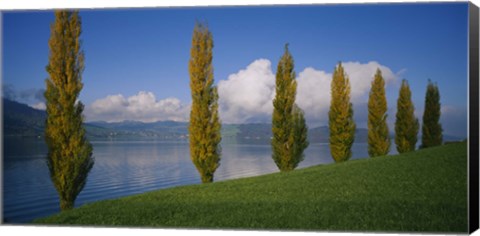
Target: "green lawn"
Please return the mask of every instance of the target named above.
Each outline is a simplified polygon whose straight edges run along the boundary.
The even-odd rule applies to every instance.
[[[55,224],[153,227],[174,228],[273,229],[332,231],[392,231],[467,232],[467,146],[465,142],[426,149],[400,155],[349,161],[345,163],[315,166],[286,173],[279,173],[207,184],[178,187],[116,199],[96,202],[46,218],[36,220],[35,224]]]

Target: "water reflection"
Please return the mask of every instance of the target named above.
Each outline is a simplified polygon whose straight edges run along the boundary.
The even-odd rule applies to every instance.
[[[95,164],[91,171],[84,189],[79,195],[76,202],[76,207],[86,203],[104,199],[115,198],[175,186],[200,183],[200,177],[190,159],[188,143],[169,143],[150,141],[93,141]],[[4,217],[7,222],[14,223],[30,222],[34,218],[50,215],[59,211],[59,206],[57,194],[50,180],[46,160],[47,149],[42,140],[12,139],[5,139],[3,170],[4,176],[3,201]],[[222,144],[222,155],[221,164],[215,174],[215,181],[258,175],[279,171],[271,158],[271,147],[267,145]],[[305,151],[305,160],[299,164],[299,168],[320,164],[331,163],[330,151],[327,144],[311,144]],[[353,159],[368,156],[366,144],[353,144]]]

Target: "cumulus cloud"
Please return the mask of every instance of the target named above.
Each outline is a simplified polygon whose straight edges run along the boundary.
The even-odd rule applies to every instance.
[[[347,62],[342,64],[350,80],[351,88],[351,97],[358,99],[364,97],[368,94],[371,86],[371,82],[376,72],[377,68],[381,70],[384,79],[387,86],[393,83],[396,79],[396,74],[391,71],[391,69],[374,61],[372,61],[365,64],[358,62]]]
[[[253,62],[244,69],[236,73],[230,75],[227,80],[221,81],[218,83],[220,106],[220,113],[222,120],[227,123],[262,122],[269,122],[271,114],[273,110],[272,101],[275,95],[275,76],[272,70],[270,61],[265,59],[258,59]],[[297,95],[296,99],[297,103],[305,112],[307,122],[313,126],[326,125],[328,121],[328,111],[330,103],[330,85],[332,74],[325,71],[316,69],[312,67],[307,67],[297,75]],[[385,79],[387,86],[396,80],[397,76],[391,69],[377,62],[373,61],[364,64],[357,62],[349,62],[343,63],[346,72],[349,76],[352,90],[351,95],[351,99],[354,106],[362,109],[367,103],[363,100],[368,97],[372,78],[379,67]]]
[[[251,63],[247,68],[229,76],[227,80],[219,81],[218,86],[220,112],[220,116],[223,122],[230,123],[259,122],[265,122],[271,118],[269,116],[273,109],[272,101],[274,97],[275,80],[275,76],[272,71],[270,61],[265,59],[258,59]]]
[[[315,70],[314,68],[308,67],[298,74],[297,81],[297,90],[296,101],[300,108],[304,110],[307,121],[310,125],[318,126],[319,125],[324,125],[324,123],[328,118],[328,111],[330,104],[331,97],[330,96],[330,87],[332,74],[323,71]]]
[[[181,121],[187,121],[188,116],[190,109],[189,105],[183,104],[178,98],[169,98],[158,100],[152,92],[141,91],[137,94],[129,97],[125,97],[120,94],[114,95],[110,95],[104,98],[97,100],[90,105],[86,107],[85,112],[86,119],[89,121],[93,121],[100,120],[110,122],[118,122],[128,120],[133,120],[145,122],[152,122],[164,120]]]

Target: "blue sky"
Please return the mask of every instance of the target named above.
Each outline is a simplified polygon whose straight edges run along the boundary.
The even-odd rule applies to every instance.
[[[467,125],[467,3],[438,3],[434,4],[399,4],[331,5],[274,7],[216,7],[103,10],[81,10],[83,47],[86,57],[86,66],[83,76],[84,88],[79,99],[86,105],[85,113],[87,120],[119,121],[124,119],[148,122],[158,120],[187,120],[190,100],[188,65],[192,31],[196,20],[207,21],[214,38],[214,75],[219,88],[222,120],[227,123],[268,122],[271,111],[272,83],[277,63],[287,42],[294,59],[299,82],[297,101],[304,110],[311,126],[325,125],[329,101],[329,79],[335,65],[340,61],[344,62],[352,82],[352,89],[358,93],[351,96],[355,107],[355,117],[360,127],[366,127],[366,105],[371,78],[376,68],[380,66],[386,78],[390,128],[392,132],[400,81],[404,78],[409,81],[419,121],[423,112],[423,101],[428,78],[437,83],[440,89],[445,133],[466,137]],[[3,13],[3,82],[5,94],[35,107],[41,107],[41,90],[47,77],[49,26],[54,19],[53,11],[15,11]]]

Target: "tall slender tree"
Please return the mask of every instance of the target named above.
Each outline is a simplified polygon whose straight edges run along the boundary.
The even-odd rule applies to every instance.
[[[276,93],[273,101],[272,130],[273,137],[271,142],[272,148],[272,157],[278,168],[282,171],[289,171],[294,169],[297,165],[299,161],[295,159],[294,155],[295,147],[294,122],[294,118],[303,117],[303,113],[299,114],[297,111],[297,116],[293,115],[294,111],[295,98],[296,94],[296,84],[293,58],[288,49],[288,45],[286,43],[284,53],[279,62],[277,67],[276,78]]]
[[[420,148],[424,148],[436,146],[441,145],[443,141],[443,137],[442,132],[443,131],[442,126],[440,122],[441,108],[440,99],[440,95],[438,87],[436,83],[435,84],[428,80],[428,82],[425,99],[425,107],[423,116],[422,131],[422,143]]]
[[[190,84],[192,100],[189,128],[189,138],[191,159],[200,174],[203,183],[208,183],[213,181],[214,177],[214,173],[220,164],[221,152],[220,142],[221,140],[221,125],[218,112],[218,95],[217,88],[214,84],[212,60],[213,38],[211,33],[206,25],[197,22],[194,28],[192,40],[191,57],[189,62]]]
[[[385,82],[382,76],[380,69],[377,69],[376,73],[373,80],[369,96],[368,105],[368,152],[371,157],[382,156],[388,154],[390,148],[390,144],[389,131],[387,123],[387,104],[385,92]]]
[[[352,104],[350,101],[350,85],[348,76],[347,76],[341,63],[335,68],[331,85],[331,103],[329,112],[330,148],[332,157],[337,163],[349,160],[352,154],[351,150],[354,140],[356,125],[353,118],[353,109]]]
[[[46,89],[45,93],[47,118],[46,122],[45,137],[48,148],[47,163],[52,181],[59,195],[61,211],[73,208],[75,200],[86,184],[87,176],[94,163],[92,156],[92,145],[86,140],[82,113],[84,108],[83,104],[78,100],[79,94],[82,89],[82,72],[84,68],[84,55],[81,45],[80,37],[81,31],[81,20],[77,11],[55,11],[55,20],[51,27],[49,62],[46,68],[49,76],[46,80]]]
[[[417,142],[417,137],[419,126],[418,119],[415,117],[414,112],[415,110],[414,105],[411,99],[411,92],[407,81],[404,79],[401,86],[399,93],[399,97],[397,101],[397,109],[395,127],[395,140],[397,151],[401,153],[407,152],[415,150],[415,146]]]

